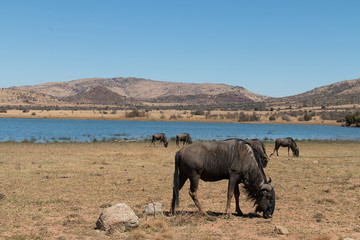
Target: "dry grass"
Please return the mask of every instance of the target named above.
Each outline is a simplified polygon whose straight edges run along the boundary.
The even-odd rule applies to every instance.
[[[53,119],[83,119],[106,120],[130,120],[153,121],[171,121],[194,122],[213,122],[238,123],[238,114],[241,112],[248,115],[252,115],[254,111],[211,111],[211,117],[206,117],[206,115],[196,115],[191,113],[191,111],[175,110],[154,110],[147,112],[142,111],[143,117],[134,117],[130,118],[126,117],[132,110],[117,110],[116,112],[111,110],[79,110],[75,111],[69,110],[31,110],[24,112],[21,110],[7,110],[7,113],[0,113],[0,118],[14,118]],[[306,124],[329,125],[334,125],[339,126],[343,124],[338,122],[335,120],[323,120],[318,116],[314,117],[309,121],[299,121],[299,117],[293,117],[288,115],[284,121],[281,117],[277,117],[274,121],[269,121],[269,111],[258,111],[255,113],[259,116],[259,120],[252,123],[293,124]]]
[[[205,209],[209,211],[209,216],[196,215],[196,209],[188,194],[188,182],[180,192],[180,214],[173,216],[141,217],[141,225],[132,231],[107,233],[93,228],[104,204],[127,203],[140,217],[144,205],[148,204],[150,200],[162,203],[165,210],[170,209],[174,155],[177,149],[172,141],[167,148],[150,146],[149,142],[93,143],[49,143],[45,144],[23,143],[0,143],[0,193],[7,197],[0,199],[0,239],[7,239],[205,239],[340,239],[348,237],[360,240],[360,179],[359,175],[360,163],[360,142],[355,142],[306,141],[299,142],[300,158],[287,157],[287,149],[279,149],[279,157],[273,157],[265,171],[272,178],[277,197],[276,208],[273,218],[268,221],[252,213],[254,209],[251,202],[247,201],[243,193],[241,197],[241,204],[245,217],[231,216],[230,220],[223,215],[225,207],[227,182],[200,183],[199,197]],[[288,236],[274,234],[274,226],[285,226],[290,232]],[[266,143],[268,154],[273,147],[273,143]]]

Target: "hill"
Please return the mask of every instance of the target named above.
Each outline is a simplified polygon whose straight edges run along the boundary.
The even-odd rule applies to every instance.
[[[1,104],[6,105],[19,105],[23,104],[38,105],[67,105],[71,104],[76,105],[93,104],[104,105],[123,106],[125,100],[132,104],[165,105],[169,106],[178,105],[196,105],[217,106],[217,107],[234,105],[248,110],[255,109],[264,109],[277,106],[295,106],[302,107],[306,106],[311,107],[356,104],[360,104],[360,79],[343,81],[317,88],[307,92],[297,95],[279,98],[272,98],[253,93],[240,86],[232,86],[224,84],[215,84],[205,83],[201,84],[165,82],[139,78],[89,78],[57,83],[51,82],[39,85],[16,87],[2,90],[1,98]]]
[[[269,99],[269,102],[274,102],[283,103],[285,102],[302,105],[303,106],[326,106],[335,105],[356,104],[360,104],[360,77],[359,79],[349,80],[339,82],[314,89],[301,94],[280,98],[275,98]]]
[[[191,102],[195,104],[200,104],[206,96],[217,101],[221,101],[221,96],[233,96],[224,98],[224,101],[231,100],[236,101],[240,100],[241,101],[247,100],[256,102],[266,100],[268,97],[253,93],[242,87],[223,84],[214,84],[206,83],[202,84],[186,83],[164,82],[138,78],[91,78],[87,79],[81,79],[68,82],[54,83],[54,82],[31,86],[15,87],[12,89],[17,89],[25,91],[41,93],[49,95],[58,98],[64,98],[87,92],[96,87],[101,86],[121,96],[125,96],[131,98],[141,101],[169,103],[169,101],[177,103],[182,103],[183,99],[191,99]]]
[[[91,104],[110,105],[121,105],[125,103],[126,101],[125,96],[121,96],[118,94],[111,91],[105,87],[101,86],[96,86],[96,87],[87,91],[71,96],[62,98],[63,101],[72,102],[72,103],[81,104]]]
[[[27,92],[27,91],[12,89],[0,89],[0,105],[3,106],[35,106],[33,105],[40,106],[58,106],[66,104],[60,100],[54,97],[41,93]]]

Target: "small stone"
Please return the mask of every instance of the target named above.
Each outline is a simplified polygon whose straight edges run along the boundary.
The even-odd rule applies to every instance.
[[[113,206],[109,203],[105,203],[101,205],[100,208],[107,208]]]
[[[314,164],[318,164],[320,162],[318,160],[314,160],[313,162]]]
[[[0,194],[0,200],[5,200],[6,199],[6,195],[2,194]]]
[[[274,231],[276,233],[282,235],[288,235],[289,233],[289,232],[285,227],[281,226],[275,226]]]
[[[158,202],[154,202],[156,203],[149,203],[148,205],[144,206],[143,211],[144,214],[146,215],[150,215],[163,214],[162,204]]]

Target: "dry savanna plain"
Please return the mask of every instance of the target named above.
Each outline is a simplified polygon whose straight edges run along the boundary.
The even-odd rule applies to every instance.
[[[26,143],[6,142],[0,143],[0,222],[0,239],[239,239],[301,239],[336,240],[348,238],[360,239],[360,143],[349,141],[299,141],[300,157],[288,157],[286,148],[281,148],[278,156],[273,156],[265,170],[267,177],[271,177],[276,194],[276,208],[272,219],[265,219],[254,213],[253,203],[247,199],[243,191],[240,197],[240,205],[245,216],[236,216],[234,199],[231,206],[233,213],[230,218],[224,215],[226,202],[227,180],[212,183],[201,182],[199,188],[199,199],[208,215],[204,216],[196,213],[196,208],[188,193],[189,185],[188,181],[180,192],[180,207],[177,216],[169,216],[173,177],[175,152],[180,149],[171,141],[168,148],[158,145],[151,147],[149,141],[137,142],[125,142],[68,143]],[[102,210],[102,206],[117,203],[127,203],[141,219],[138,228],[109,232],[95,229],[96,222]],[[143,206],[151,202],[160,202],[165,210],[163,215],[147,216],[142,215]],[[281,235],[274,231],[275,227],[282,227],[288,230],[288,235]],[[268,155],[272,152],[273,142],[265,142]]]

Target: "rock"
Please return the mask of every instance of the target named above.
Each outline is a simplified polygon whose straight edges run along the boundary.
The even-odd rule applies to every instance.
[[[123,203],[118,203],[113,206],[103,209],[102,213],[100,215],[96,223],[96,228],[99,229],[107,231],[114,229],[119,228],[123,231],[128,227],[132,228],[138,226],[139,222],[139,219],[134,212],[130,207]]]
[[[0,200],[5,200],[6,199],[6,195],[2,194],[0,194]]]
[[[106,204],[103,204],[99,207],[102,208],[107,208],[113,206],[109,203],[104,203]]]
[[[146,215],[150,215],[163,214],[162,204],[157,202],[153,203],[149,203],[148,205],[144,206],[143,211],[144,214]]]
[[[275,226],[274,231],[276,233],[282,235],[288,235],[289,233],[289,232],[285,227],[281,226]]]
[[[313,162],[314,164],[318,164],[320,162],[318,160],[314,160]]]
[[[342,239],[345,240],[354,240],[356,239],[345,237],[347,238]]]

